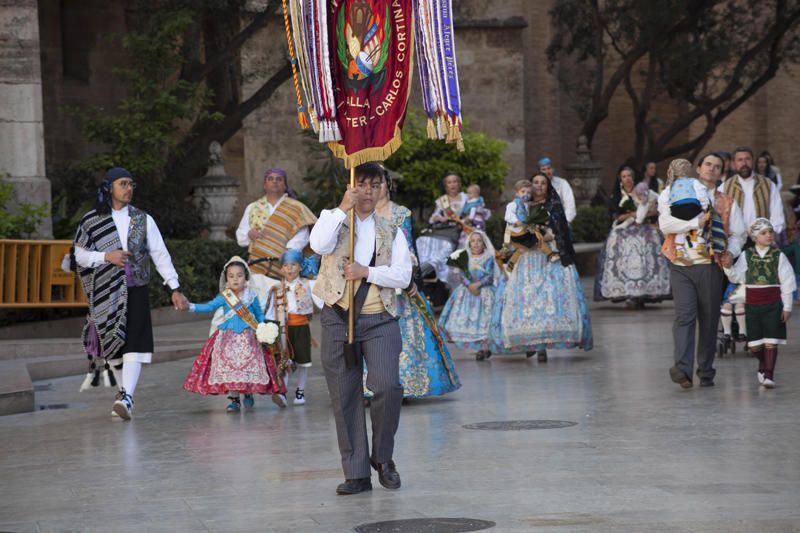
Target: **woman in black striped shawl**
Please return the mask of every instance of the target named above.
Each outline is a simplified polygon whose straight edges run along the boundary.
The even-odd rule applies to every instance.
[[[111,413],[127,420],[131,418],[133,410],[133,397],[141,369],[141,363],[151,363],[153,348],[153,337],[148,292],[151,258],[160,274],[172,291],[172,302],[178,310],[188,308],[188,302],[179,289],[178,277],[159,230],[154,221],[148,214],[130,205],[135,184],[129,172],[121,167],[109,169],[98,191],[98,204],[81,219],[74,242],[75,259],[79,276],[89,304],[89,316],[83,332],[83,342],[94,369],[99,361],[111,373],[109,360],[114,360],[117,370],[122,362],[122,373],[119,393]],[[83,386],[88,386],[92,379],[88,376]],[[92,384],[97,385],[96,377]]]

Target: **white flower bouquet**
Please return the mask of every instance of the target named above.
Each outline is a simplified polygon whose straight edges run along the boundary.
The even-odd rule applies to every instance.
[[[273,346],[280,340],[280,328],[278,323],[274,321],[267,321],[258,325],[256,332],[257,339],[260,343]]]
[[[446,263],[447,265],[458,269],[462,271],[467,280],[472,281],[471,275],[469,269],[469,257],[466,249],[459,249],[452,253],[449,257]]]

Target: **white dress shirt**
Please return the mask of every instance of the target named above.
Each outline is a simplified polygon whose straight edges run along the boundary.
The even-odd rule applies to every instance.
[[[671,187],[667,186],[658,197],[659,227],[664,235],[673,234],[685,236],[687,232],[699,230],[700,225],[699,217],[687,221],[671,216],[669,199]],[[729,219],[728,251],[735,257],[739,256],[747,237],[746,229],[741,210],[734,200]],[[713,207],[715,200],[714,191],[706,189],[708,194],[708,200]]]
[[[408,249],[408,245],[403,232],[398,230],[392,244],[392,259],[390,265],[368,267],[369,273],[366,281],[379,287],[405,289],[410,284],[412,272],[412,263]],[[317,222],[310,233],[310,244],[314,252],[322,256],[332,254],[337,244],[340,229],[348,214],[337,208],[332,210],[323,210]],[[375,250],[376,241],[375,228],[375,216],[374,212],[363,220],[357,215],[355,216],[356,224],[355,232],[356,240],[354,248],[355,262],[365,266],[369,265]]]
[[[747,178],[743,178],[739,177],[739,182],[742,188],[743,194],[743,205],[741,206],[745,227],[749,228],[757,217],[754,198],[754,189],[755,183],[754,174]],[[785,220],[782,202],[779,189],[768,177],[766,179],[770,187],[769,206],[769,219],[776,234],[781,233],[785,227]],[[717,189],[724,193],[724,183]]]
[[[796,282],[794,270],[784,253],[780,253],[778,269],[778,274],[780,286],[783,310],[791,313],[793,304],[793,294],[796,289]],[[741,254],[733,266],[729,269],[724,269],[727,276],[732,283],[746,283],[746,276],[748,268],[746,254]],[[755,250],[761,258],[769,251],[768,247],[755,246]]]
[[[148,251],[159,274],[167,285],[172,289],[179,287],[178,275],[172,263],[170,255],[163,240],[162,236],[155,222],[150,215],[146,215],[146,239]],[[127,250],[130,221],[129,209],[127,205],[118,211],[113,209],[111,214],[121,243],[122,250]],[[97,251],[89,251],[75,245],[75,257],[78,264],[85,268],[93,268],[108,263],[105,259],[105,252]]]
[[[551,181],[554,188],[558,194],[562,202],[567,222],[570,223],[574,220],[577,214],[576,205],[573,191],[567,180],[557,176],[553,176]]]
[[[250,213],[254,203],[250,203],[246,208],[236,232],[236,239],[239,246],[246,247],[252,244],[248,235],[251,228],[249,223]],[[309,242],[309,228],[306,225],[298,230],[296,234],[287,242],[286,247],[288,249],[303,250]],[[268,202],[267,203],[270,217],[288,195],[285,193],[274,205]]]

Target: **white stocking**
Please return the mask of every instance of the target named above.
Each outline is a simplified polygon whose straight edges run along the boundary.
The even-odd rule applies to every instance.
[[[122,374],[122,387],[128,395],[133,396],[138,382],[142,366],[142,363],[137,361],[127,361],[123,363]]]
[[[307,380],[308,372],[308,367],[298,367],[296,371],[298,378],[297,388],[304,391]]]
[[[732,329],[732,322],[733,318],[731,312],[722,311],[720,318],[723,328],[724,334],[731,335]]]
[[[745,312],[742,304],[737,304],[735,308],[735,312],[736,318],[739,328],[739,333],[745,336],[747,335],[746,326]]]

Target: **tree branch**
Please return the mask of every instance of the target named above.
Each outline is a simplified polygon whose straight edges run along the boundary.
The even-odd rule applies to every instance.
[[[255,16],[253,20],[240,32],[232,38],[225,48],[211,58],[207,58],[206,63],[199,63],[195,62],[185,69],[181,79],[191,82],[199,82],[206,78],[209,74],[232,59],[235,54],[252,36],[266,25],[271,15],[269,2],[266,8]]]

